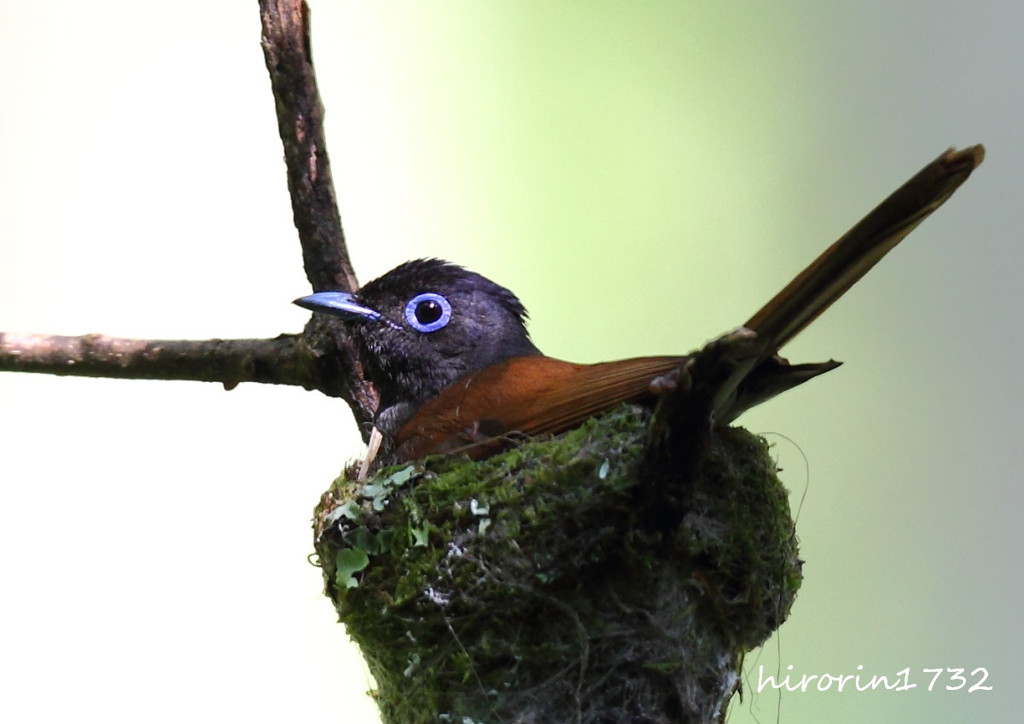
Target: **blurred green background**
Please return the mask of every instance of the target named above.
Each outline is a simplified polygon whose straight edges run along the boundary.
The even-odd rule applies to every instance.
[[[408,258],[434,255],[462,263],[516,290],[531,311],[534,340],[549,354],[581,361],[685,351],[742,322],[828,244],[895,187],[948,146],[985,142],[989,159],[962,191],[786,351],[796,361],[841,358],[844,368],[747,415],[741,423],[773,440],[798,511],[806,580],[789,622],[748,664],[744,697],[733,704],[730,722],[1006,721],[1013,718],[1020,665],[1022,451],[1020,294],[1024,8],[1008,1],[724,2],[313,2],[314,47],[338,194],[352,255],[364,281]],[[367,676],[321,595],[318,570],[308,565],[310,510],[341,465],[361,448],[344,404],[291,388],[93,380],[0,374],[0,648],[0,719],[26,723],[101,715],[105,721],[375,721]],[[293,229],[255,2],[0,2],[0,330],[164,338],[271,336],[300,329],[307,315],[288,303],[308,290]],[[768,674],[891,674],[908,667],[918,688],[904,692],[756,692],[759,666]],[[924,668],[987,668],[992,692],[929,690]]]

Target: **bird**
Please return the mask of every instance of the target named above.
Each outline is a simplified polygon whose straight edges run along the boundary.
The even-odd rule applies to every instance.
[[[483,458],[502,448],[509,438],[559,434],[625,402],[650,403],[675,386],[700,356],[713,357],[721,373],[709,414],[708,425],[728,425],[748,408],[840,366],[836,361],[792,365],[777,352],[824,311],[923,220],[949,198],[984,159],[984,146],[977,145],[961,150],[949,149],[901,186],[816,259],[742,325],[711,341],[698,353],[639,357],[585,365],[544,356],[528,335],[526,307],[512,291],[475,272],[441,259],[426,258],[405,262],[354,292],[318,291],[293,302],[313,312],[341,318],[356,344],[365,375],[380,395],[369,452],[362,473],[372,464],[379,443],[381,464],[405,462],[436,454],[464,453],[473,458]]]

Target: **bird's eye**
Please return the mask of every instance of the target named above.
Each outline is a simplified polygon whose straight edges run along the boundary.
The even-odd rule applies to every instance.
[[[447,325],[451,318],[451,304],[442,296],[435,293],[422,293],[410,299],[405,308],[404,313],[405,321],[413,328],[422,333],[428,333],[436,331]]]

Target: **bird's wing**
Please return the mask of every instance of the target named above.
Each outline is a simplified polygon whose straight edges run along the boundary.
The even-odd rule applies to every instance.
[[[398,458],[414,459],[431,454],[449,451],[514,433],[529,435],[556,434],[577,426],[587,419],[610,409],[623,402],[638,401],[655,397],[650,385],[655,379],[672,371],[686,361],[686,356],[643,357],[589,365],[581,365],[541,356],[512,358],[465,377],[449,386],[436,397],[424,403],[396,436]],[[481,454],[494,451],[490,448],[480,447]]]

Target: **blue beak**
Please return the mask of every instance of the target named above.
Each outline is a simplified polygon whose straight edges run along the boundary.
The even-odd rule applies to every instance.
[[[314,312],[338,317],[352,321],[379,321],[383,316],[375,310],[360,304],[356,301],[352,294],[344,292],[319,292],[294,300],[294,304]]]

